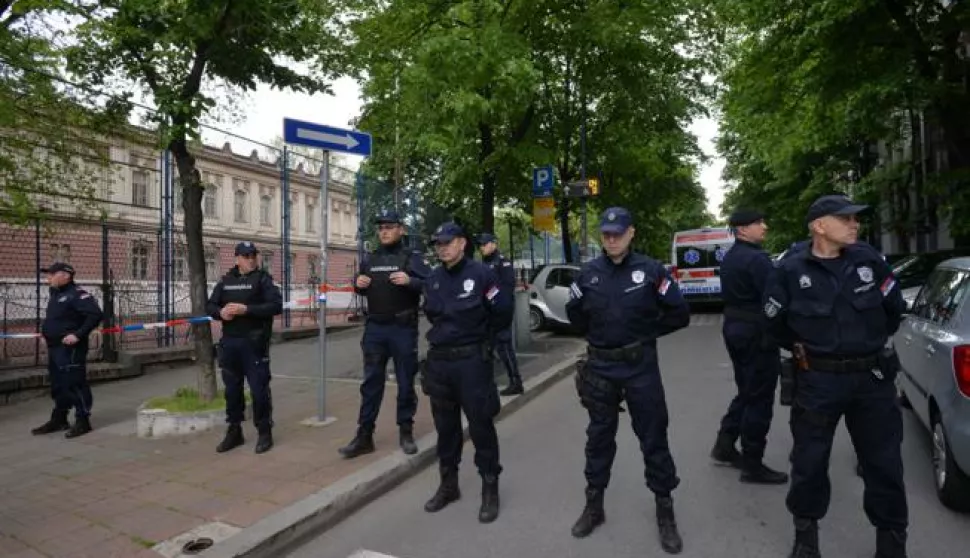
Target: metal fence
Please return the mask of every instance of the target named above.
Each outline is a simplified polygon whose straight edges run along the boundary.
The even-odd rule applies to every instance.
[[[82,202],[68,197],[46,196],[42,202],[42,217],[25,226],[8,225],[0,215],[0,334],[38,332],[50,294],[39,268],[54,261],[69,261],[77,270],[75,281],[97,298],[107,317],[101,327],[167,321],[191,315],[182,200],[173,156],[157,148],[146,131],[146,140],[116,137],[105,147],[110,163],[102,170],[96,198]],[[277,328],[315,326],[318,319],[317,292],[323,282],[338,289],[328,294],[328,320],[343,321],[360,314],[360,298],[339,289],[348,287],[366,240],[375,238],[369,217],[393,202],[393,188],[381,181],[359,177],[355,171],[330,164],[330,200],[319,200],[322,160],[218,131],[230,141],[221,146],[197,145],[194,150],[205,188],[203,199],[205,265],[209,290],[233,264],[235,243],[245,239],[254,241],[261,250],[262,263],[282,290],[288,307],[278,319]],[[138,351],[190,344],[191,327],[179,326],[92,337],[90,359],[114,360],[120,351]],[[0,369],[44,365],[47,354],[42,340],[0,338]],[[320,276],[320,203],[327,203],[329,233],[326,278]],[[218,323],[213,323],[213,334],[219,337]]]

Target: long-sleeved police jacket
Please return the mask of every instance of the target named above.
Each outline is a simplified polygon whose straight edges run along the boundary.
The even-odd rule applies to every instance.
[[[450,268],[443,265],[436,268],[425,283],[424,311],[432,326],[427,335],[428,342],[435,347],[451,347],[489,342],[491,332],[510,327],[513,316],[512,294],[501,288],[497,277],[493,271],[481,263],[465,257]]]
[[[233,267],[215,286],[208,300],[206,308],[208,315],[217,320],[222,321],[222,332],[224,336],[247,338],[261,342],[268,342],[271,335],[274,317],[282,312],[282,296],[280,290],[274,283],[271,275],[259,269],[243,275],[237,267]],[[234,316],[230,321],[223,321],[219,311],[229,303],[239,303],[247,306],[246,314]]]
[[[45,318],[41,327],[41,332],[49,346],[55,346],[60,344],[65,336],[72,333],[83,343],[103,318],[103,313],[95,298],[85,290],[77,286],[73,281],[59,288],[51,288]]]

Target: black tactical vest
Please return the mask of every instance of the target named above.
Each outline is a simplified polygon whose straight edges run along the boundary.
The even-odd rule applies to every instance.
[[[417,309],[420,301],[420,293],[405,287],[395,285],[390,282],[390,274],[399,271],[407,272],[408,264],[412,253],[407,249],[401,246],[397,251],[391,252],[381,250],[374,252],[369,256],[366,273],[371,279],[371,283],[367,290],[368,314],[374,316],[389,318],[404,312]]]
[[[260,285],[263,273],[260,269],[245,275],[241,275],[234,269],[222,278],[223,288],[220,303],[220,308],[230,303],[238,303],[246,305],[264,302],[264,295]],[[243,337],[258,340],[268,339],[272,326],[272,318],[268,319],[243,315],[234,317],[231,321],[222,322],[223,335],[231,337]]]

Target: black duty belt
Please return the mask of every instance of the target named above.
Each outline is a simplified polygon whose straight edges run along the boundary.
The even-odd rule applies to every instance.
[[[841,357],[837,355],[814,356],[808,353],[807,358],[808,368],[814,371],[836,373],[868,373],[879,366],[878,354],[858,357]]]
[[[417,319],[417,310],[407,310],[393,314],[366,314],[367,321],[369,321],[381,324],[400,323],[405,324]]]
[[[587,345],[587,353],[590,358],[605,361],[617,362],[624,361],[638,361],[642,355],[643,347],[646,342],[638,341],[625,346],[614,348],[598,348],[591,345]]]
[[[724,308],[724,317],[729,318],[747,321],[757,321],[759,322],[765,319],[763,312],[736,307],[726,306]]]
[[[436,346],[430,347],[427,353],[427,357],[431,360],[458,360],[472,356],[483,354],[483,344],[476,343],[467,345],[453,346]]]

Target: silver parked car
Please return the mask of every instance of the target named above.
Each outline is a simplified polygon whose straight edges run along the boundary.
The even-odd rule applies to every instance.
[[[552,264],[540,267],[529,287],[530,323],[530,330],[536,331],[552,325],[566,326],[570,324],[565,308],[570,296],[570,286],[581,269],[578,265],[570,264]]]
[[[970,256],[948,260],[939,264],[932,272],[913,303],[910,311],[893,339],[903,370],[897,381],[903,403],[911,407],[918,418],[930,430],[932,437],[932,453],[937,493],[942,503],[955,510],[970,511],[970,394],[970,275]]]

